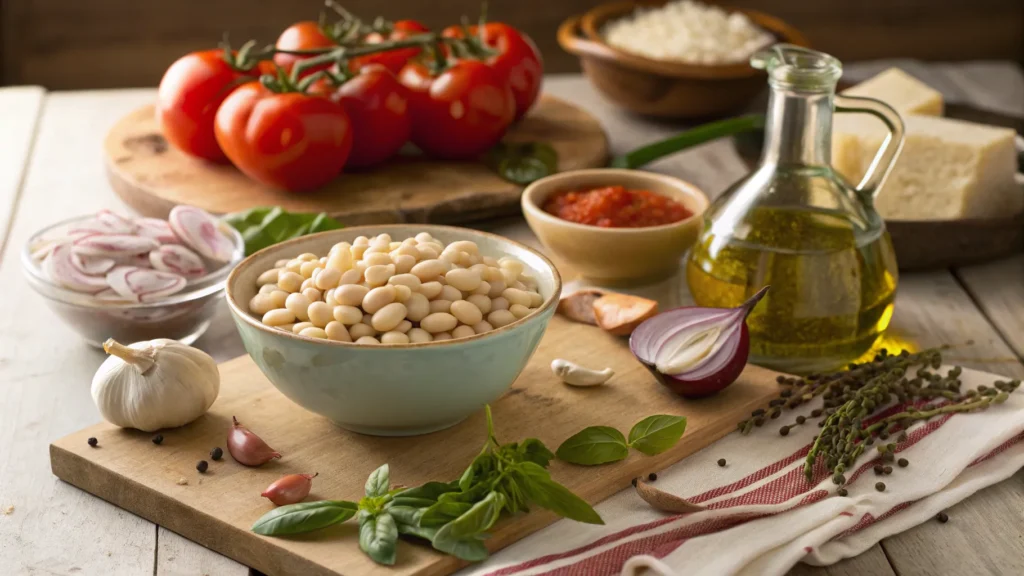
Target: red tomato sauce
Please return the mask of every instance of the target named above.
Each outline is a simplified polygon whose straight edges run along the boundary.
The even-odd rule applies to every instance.
[[[565,220],[581,224],[612,228],[633,228],[655,226],[673,223],[689,218],[693,213],[680,203],[667,197],[645,190],[631,190],[621,186],[609,186],[587,190],[573,190],[556,193],[547,199],[543,207],[544,211]]]

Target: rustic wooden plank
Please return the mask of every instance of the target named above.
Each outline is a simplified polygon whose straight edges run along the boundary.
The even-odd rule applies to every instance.
[[[205,548],[163,527],[157,527],[158,535],[155,576],[246,576],[250,573],[248,568],[227,557]]]
[[[45,90],[39,87],[16,87],[12,88],[0,88],[0,156],[0,259],[2,259],[8,236],[8,231],[14,215],[26,165],[30,155],[40,109],[45,98]]]
[[[999,331],[1019,358],[1024,358],[1024,255],[992,263],[958,269],[956,273],[959,278],[980,308]]]

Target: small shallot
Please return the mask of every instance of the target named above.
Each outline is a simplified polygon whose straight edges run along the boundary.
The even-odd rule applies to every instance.
[[[281,454],[274,450],[257,435],[240,424],[236,418],[232,416],[233,424],[228,433],[227,440],[228,451],[238,463],[248,466],[256,467],[264,464],[272,459],[281,458]]]
[[[682,307],[662,313],[642,323],[633,333],[630,339],[631,350],[636,357],[663,384],[679,394],[688,397],[706,396],[719,391],[736,380],[746,365],[749,353],[749,333],[745,319],[768,290],[767,285],[739,307],[731,309],[695,307]]]
[[[281,506],[298,503],[308,496],[311,490],[312,480],[319,474],[316,473],[312,474],[293,474],[287,475],[279,479],[267,487],[260,495],[267,498],[277,506]]]

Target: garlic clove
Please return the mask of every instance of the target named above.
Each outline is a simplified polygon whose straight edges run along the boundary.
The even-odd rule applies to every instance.
[[[551,365],[552,372],[565,383],[572,386],[583,387],[587,387],[600,385],[606,382],[614,375],[614,371],[610,367],[599,371],[585,368],[567,360],[561,359],[554,359]]]

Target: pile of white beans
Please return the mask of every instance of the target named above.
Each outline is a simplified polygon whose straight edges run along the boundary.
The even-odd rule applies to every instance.
[[[258,293],[249,302],[250,311],[261,318],[265,325],[309,337],[371,345],[418,343],[463,338],[487,332],[511,323],[534,312],[543,302],[534,278],[524,272],[524,263],[510,257],[494,258],[482,255],[473,241],[458,241],[445,245],[424,231],[411,238],[396,242],[387,234],[335,244],[324,258],[308,252],[290,260],[280,260],[257,278]]]

